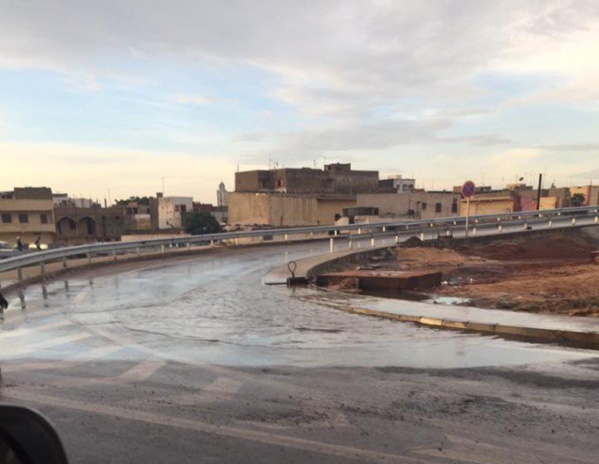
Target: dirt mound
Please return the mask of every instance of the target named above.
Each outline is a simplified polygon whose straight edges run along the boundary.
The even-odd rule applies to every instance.
[[[590,252],[597,248],[591,239],[580,236],[575,237],[561,237],[539,238],[531,239],[521,238],[506,240],[483,244],[474,244],[468,247],[460,247],[459,251],[464,254],[470,256],[474,255],[490,259],[504,261],[536,260],[540,259],[555,260],[583,260],[590,259]]]
[[[468,263],[480,262],[484,260],[479,257],[473,256],[466,256],[452,249],[439,249],[426,247],[412,248],[405,248],[401,247],[396,250],[397,261],[401,269],[408,269],[427,268],[431,266],[440,267],[451,267],[462,266]]]

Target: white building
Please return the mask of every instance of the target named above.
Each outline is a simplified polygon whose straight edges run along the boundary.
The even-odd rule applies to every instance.
[[[193,197],[173,196],[171,197],[158,197],[158,229],[180,229],[183,225],[183,220],[185,213],[193,211]]]
[[[397,193],[406,193],[413,192],[415,187],[415,179],[404,178],[400,175],[392,175],[388,176],[388,180],[392,180],[393,189],[397,191]]]

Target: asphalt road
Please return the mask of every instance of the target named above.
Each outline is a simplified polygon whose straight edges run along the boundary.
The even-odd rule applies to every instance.
[[[0,337],[3,400],[37,407],[57,425],[72,462],[332,462],[582,462],[595,463],[599,447],[595,440],[599,425],[599,370],[595,352],[501,340],[489,337],[428,329],[334,311],[325,300],[335,297],[312,290],[262,286],[262,277],[271,268],[296,258],[326,251],[328,243],[230,250],[162,263],[140,263],[70,275],[65,279],[9,295],[10,307],[4,315]]]

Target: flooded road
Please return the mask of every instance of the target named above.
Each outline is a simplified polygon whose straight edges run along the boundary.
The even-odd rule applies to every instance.
[[[101,347],[108,341],[121,347],[105,355],[113,359],[147,357],[190,363],[204,363],[228,366],[267,366],[280,365],[304,367],[339,366],[396,366],[434,368],[450,368],[522,364],[586,358],[590,353],[580,350],[502,340],[486,336],[443,331],[345,313],[334,309],[328,304],[332,299],[346,298],[313,289],[289,289],[283,286],[264,286],[261,279],[269,270],[290,260],[327,252],[327,243],[228,250],[206,254],[175,263],[140,262],[138,269],[109,274],[73,276],[44,286],[34,285],[21,292],[8,295],[11,306],[4,316],[0,338],[0,359],[15,360],[25,356],[46,360],[64,360]]]

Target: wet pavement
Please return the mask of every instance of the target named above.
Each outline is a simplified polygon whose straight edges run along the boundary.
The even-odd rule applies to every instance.
[[[140,269],[89,278],[72,277],[42,286],[33,284],[22,292],[9,294],[10,306],[4,316],[0,338],[1,360],[18,360],[25,353],[38,359],[62,360],[82,351],[95,349],[108,340],[121,346],[124,351],[110,353],[113,358],[134,353],[175,361],[236,366],[395,366],[448,368],[533,363],[547,360],[576,359],[588,357],[587,351],[509,341],[486,336],[442,331],[344,313],[331,308],[338,302],[382,307],[401,306],[407,310],[440,309],[437,305],[390,300],[364,299],[353,301],[346,297],[308,288],[289,289],[283,286],[265,286],[262,279],[271,269],[291,260],[327,252],[328,243],[232,250],[212,255],[208,254],[177,263],[145,263]]]

